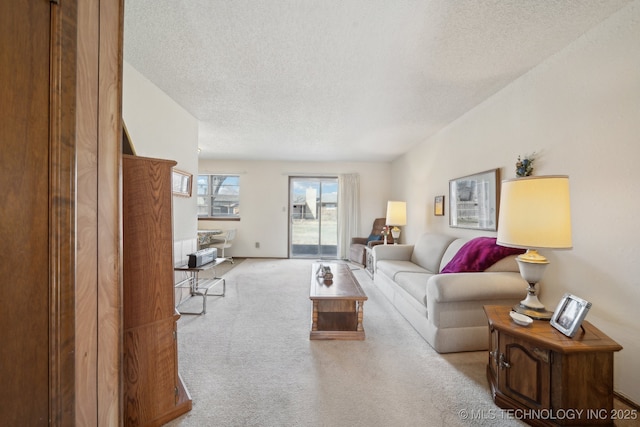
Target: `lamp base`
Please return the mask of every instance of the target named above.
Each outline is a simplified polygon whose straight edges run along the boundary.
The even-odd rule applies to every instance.
[[[518,313],[523,314],[537,320],[550,320],[553,314],[545,309],[544,305],[537,298],[535,286],[541,279],[548,264],[547,259],[535,250],[529,249],[526,253],[519,256],[515,259],[518,263],[521,275],[529,285],[526,298],[512,308]]]
[[[527,316],[537,320],[550,320],[553,314],[553,312],[548,311],[544,308],[540,309],[531,308],[526,306],[522,304],[516,304],[511,308],[516,312]]]
[[[526,298],[512,308],[518,313],[523,314],[537,320],[550,320],[553,314],[552,312],[547,311],[544,305],[539,300],[536,294],[535,283],[529,283],[528,292]]]
[[[395,226],[391,229],[391,233],[394,239],[394,243],[395,245],[399,244],[396,242],[399,240],[400,234],[401,231],[399,227]]]

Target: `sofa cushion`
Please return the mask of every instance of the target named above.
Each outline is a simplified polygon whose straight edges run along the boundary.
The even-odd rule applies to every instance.
[[[509,255],[525,253],[524,249],[505,247],[496,244],[496,238],[488,237],[479,237],[471,240],[464,244],[447,265],[442,269],[441,273],[480,272],[485,270],[498,261]]]
[[[403,289],[420,303],[426,307],[427,304],[426,299],[426,288],[428,279],[433,276],[433,274],[412,272],[399,272],[396,276],[395,283]]]
[[[438,273],[442,258],[447,248],[455,239],[454,237],[438,234],[430,233],[426,233],[418,240],[414,246],[413,252],[411,257],[411,261],[416,264],[433,273]]]
[[[393,281],[396,281],[396,275],[401,272],[424,273],[429,273],[429,272],[417,265],[409,261],[403,260],[380,260],[376,262],[376,273],[379,274],[381,273],[385,275]]]

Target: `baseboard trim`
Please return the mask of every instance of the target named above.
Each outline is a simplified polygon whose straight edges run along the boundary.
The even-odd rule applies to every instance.
[[[632,401],[632,400],[625,396],[619,393],[614,391],[614,398],[618,400],[627,406],[640,412],[640,406],[639,404]]]

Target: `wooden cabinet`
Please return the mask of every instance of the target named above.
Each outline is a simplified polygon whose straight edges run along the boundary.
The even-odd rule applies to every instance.
[[[516,416],[531,425],[544,426],[567,425],[614,425],[609,417],[613,408],[613,353],[623,348],[588,322],[583,322],[584,329],[571,338],[565,336],[551,326],[548,321],[536,320],[528,327],[516,325],[509,316],[510,306],[485,306],[489,327],[489,355],[487,374],[494,401],[500,408],[517,410]]]
[[[123,155],[123,304],[124,350],[123,366],[124,376],[124,425],[139,426],[159,426],[191,409],[191,401],[178,374],[177,347],[177,321],[180,316],[175,309],[173,257],[171,171],[176,162]]]

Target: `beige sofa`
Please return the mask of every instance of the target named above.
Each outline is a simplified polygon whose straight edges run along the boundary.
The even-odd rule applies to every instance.
[[[515,250],[495,245],[495,238],[492,247],[489,238],[476,238],[473,243],[483,240],[489,243],[489,256],[482,252],[469,252],[471,239],[464,239],[440,234],[426,233],[413,245],[380,245],[373,248],[374,264],[374,283],[397,309],[438,353],[484,350],[488,349],[488,331],[487,320],[483,309],[484,305],[512,305],[524,299],[528,285],[520,275],[515,257]],[[471,261],[476,269],[479,265],[482,270],[475,272],[440,273],[450,263],[459,265],[464,254],[463,263]],[[479,254],[486,259],[476,259]],[[487,263],[492,264],[485,269]],[[501,259],[494,263],[495,258]]]

